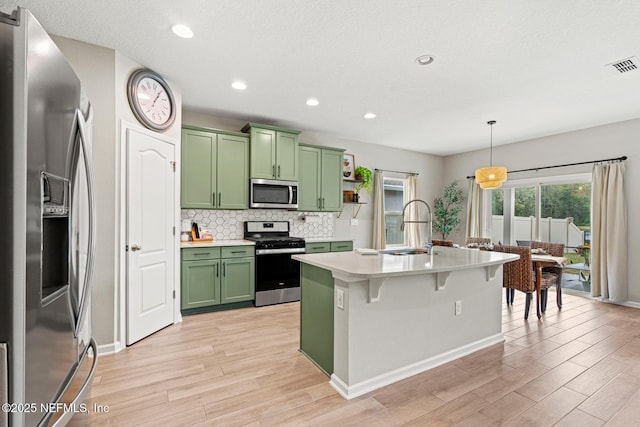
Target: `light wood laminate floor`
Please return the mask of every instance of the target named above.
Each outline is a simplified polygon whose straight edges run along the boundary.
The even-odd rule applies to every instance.
[[[555,295],[550,295],[547,313],[539,322],[533,312],[528,321],[523,320],[524,294],[517,293],[514,308],[503,308],[503,330],[505,342],[349,401],[343,399],[328,385],[328,378],[298,351],[299,329],[299,303],[186,316],[182,323],[167,328],[118,353],[100,357],[89,408],[96,404],[109,407],[109,413],[73,416],[70,426],[99,425],[126,426],[281,426],[285,425],[448,426],[635,426],[640,425],[640,310],[607,304],[576,296],[564,295],[564,308],[559,312],[555,305]]]

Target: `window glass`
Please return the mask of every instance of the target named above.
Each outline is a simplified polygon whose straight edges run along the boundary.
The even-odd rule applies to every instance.
[[[390,178],[384,178],[383,182],[384,188],[385,220],[385,237],[387,246],[396,246],[405,244],[404,237],[404,233],[400,230],[402,221],[402,212],[404,204],[404,186],[405,180]]]

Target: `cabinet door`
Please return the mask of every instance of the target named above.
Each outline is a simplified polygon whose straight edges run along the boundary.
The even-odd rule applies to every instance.
[[[276,172],[276,131],[258,128],[251,128],[251,147],[250,159],[251,177],[255,178],[274,179]]]
[[[299,157],[299,148],[298,135],[295,134],[278,131],[276,131],[276,179],[285,180],[298,181]]]
[[[301,146],[299,157],[300,162],[299,177],[298,200],[298,210],[303,211],[316,211],[320,210],[321,198],[320,192],[321,186],[320,178],[321,162],[321,150],[316,148]]]
[[[321,185],[322,191],[321,195],[322,199],[322,207],[324,211],[341,211],[343,206],[343,194],[342,196],[343,184],[342,167],[343,155],[342,151],[322,149],[322,156]]]
[[[352,251],[353,249],[353,242],[351,241],[341,241],[337,242],[331,242],[331,252],[339,252]]]
[[[181,280],[181,308],[186,309],[210,306],[220,304],[220,260],[204,260],[202,261],[186,261],[182,263]]]
[[[232,259],[222,259],[222,266],[221,291],[221,300],[223,304],[236,302],[249,301],[255,299],[255,294],[254,279],[255,269],[254,258],[234,258]]]
[[[247,209],[248,207],[249,166],[248,155],[248,139],[244,137],[218,134],[217,163],[217,190],[218,194],[217,207],[221,209]]]
[[[208,132],[185,129],[182,131],[181,152],[181,208],[208,209],[216,207],[216,201],[214,195],[216,191],[216,176],[215,172],[216,152],[216,146],[217,134]]]
[[[317,242],[315,243],[307,243],[305,246],[305,253],[309,254],[314,253],[323,253],[330,252],[331,248],[331,246],[330,242]]]

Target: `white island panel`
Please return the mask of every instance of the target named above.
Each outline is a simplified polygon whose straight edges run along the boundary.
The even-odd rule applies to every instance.
[[[517,259],[517,255],[446,248],[436,248],[433,255],[361,255],[356,253],[296,255],[295,259],[331,271],[334,280],[333,365],[330,383],[340,394],[349,399],[432,368],[504,340],[501,331],[502,264]],[[455,307],[456,300],[462,303],[462,313],[456,316]],[[337,306],[337,292],[343,295],[343,309]]]

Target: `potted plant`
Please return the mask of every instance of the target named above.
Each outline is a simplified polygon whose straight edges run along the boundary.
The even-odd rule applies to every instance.
[[[356,183],[354,186],[354,191],[353,202],[359,202],[359,192],[362,190],[366,190],[369,195],[372,190],[373,175],[371,170],[364,166],[357,166],[354,171]]]
[[[438,197],[434,200],[434,214],[435,218],[433,224],[434,231],[441,234],[444,241],[448,235],[456,228],[460,221],[459,214],[462,210],[463,192],[456,180],[443,189],[442,196]]]

